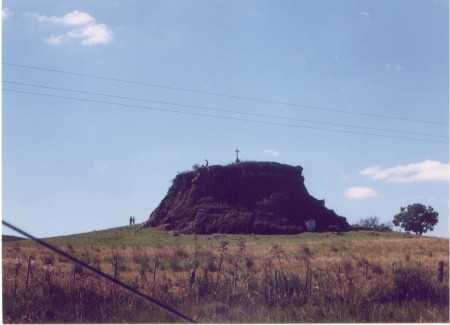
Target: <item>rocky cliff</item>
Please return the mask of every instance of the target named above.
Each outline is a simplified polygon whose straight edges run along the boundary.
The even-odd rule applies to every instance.
[[[324,231],[332,229],[347,229],[348,225],[345,218],[337,215],[334,211],[326,208],[324,202],[316,199],[309,194],[305,186],[301,166],[296,167],[272,162],[242,162],[224,166],[215,166],[203,167],[193,171],[181,173],[176,176],[166,196],[152,213],[145,225],[156,227],[166,230],[173,230],[185,233],[197,233],[201,234],[220,233],[290,234],[304,232],[307,224],[311,226],[311,219],[316,231]]]

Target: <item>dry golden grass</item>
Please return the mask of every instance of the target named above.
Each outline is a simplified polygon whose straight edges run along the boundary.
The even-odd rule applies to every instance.
[[[74,237],[70,241],[65,238],[51,240],[54,244],[149,294],[171,304],[203,322],[383,322],[448,321],[448,286],[449,240],[427,237],[421,238],[394,233],[351,232],[340,235],[329,233],[288,236],[174,236],[160,237],[162,242],[150,242],[137,238],[129,245],[118,236],[114,246],[89,237],[88,245]],[[166,313],[94,276],[44,249],[25,241],[3,244],[3,279],[4,321],[9,322],[170,322],[177,321]],[[439,278],[439,263],[444,266],[443,278]],[[28,263],[30,256],[33,261],[30,277]],[[129,235],[124,230],[115,234]]]

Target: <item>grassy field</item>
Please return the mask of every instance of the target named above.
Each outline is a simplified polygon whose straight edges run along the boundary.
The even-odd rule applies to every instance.
[[[90,264],[171,305],[202,322],[447,322],[449,318],[449,243],[447,239],[415,236],[393,232],[308,233],[297,235],[273,236],[251,235],[177,235],[151,229],[139,230],[138,225],[46,239],[51,243],[81,258]],[[25,240],[3,243],[3,316],[5,322],[27,323],[32,322],[175,322],[179,321],[163,311],[87,272],[29,241]]]

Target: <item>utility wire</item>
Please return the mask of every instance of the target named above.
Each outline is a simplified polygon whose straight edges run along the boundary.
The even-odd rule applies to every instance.
[[[2,224],[12,230],[34,241],[52,251],[70,260],[87,269],[100,276],[121,287],[126,289],[131,292],[139,296],[152,303],[157,305],[163,309],[187,322],[192,323],[197,323],[196,321],[170,306],[153,298],[148,295],[143,293],[121,281],[93,267],[81,260],[34,236],[4,220],[2,220]]]
[[[361,129],[364,130],[371,130],[385,132],[390,132],[409,135],[412,134],[429,137],[433,137],[447,139],[447,136],[444,136],[421,132],[404,130],[379,128],[343,123],[335,123],[323,121],[303,119],[300,119],[293,117],[278,115],[258,113],[252,113],[207,106],[182,104],[174,102],[163,101],[159,100],[147,99],[109,94],[105,93],[88,91],[84,90],[64,88],[47,85],[4,80],[3,83],[37,88],[54,90],[91,95],[135,101],[148,103],[152,103],[197,109],[230,113],[258,117],[280,119],[314,124],[335,126],[340,127]]]
[[[3,65],[17,68],[57,73],[106,81],[110,81],[132,85],[163,89],[182,92],[186,92],[205,95],[220,97],[236,100],[257,102],[274,105],[282,105],[295,108],[325,111],[351,115],[357,115],[375,118],[387,119],[391,119],[411,122],[438,125],[446,125],[446,123],[435,121],[418,120],[410,118],[363,112],[357,112],[330,107],[307,105],[269,99],[256,97],[244,96],[235,95],[217,92],[212,92],[195,89],[171,86],[124,79],[112,77],[100,76],[92,74],[74,72],[58,69],[32,65],[16,64],[15,63],[3,62]]]
[[[110,105],[125,108],[138,109],[154,111],[168,112],[178,114],[207,117],[212,118],[233,120],[249,122],[270,125],[298,128],[305,128],[315,130],[320,130],[329,132],[374,136],[379,137],[399,139],[432,143],[442,143],[447,144],[447,141],[434,140],[393,135],[387,135],[372,133],[351,131],[345,130],[325,128],[315,127],[305,125],[281,123],[275,122],[256,120],[223,115],[217,115],[204,113],[190,112],[172,109],[161,108],[139,105],[132,105],[93,99],[87,99],[75,97],[63,96],[12,89],[3,89],[3,91],[25,94],[36,96],[42,96],[62,99],[76,101]]]

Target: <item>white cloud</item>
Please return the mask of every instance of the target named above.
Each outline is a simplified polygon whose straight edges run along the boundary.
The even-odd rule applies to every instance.
[[[2,8],[2,19],[6,19],[14,15],[13,11],[9,10],[11,9],[6,8]]]
[[[101,44],[105,44],[109,43],[112,39],[112,33],[106,25],[102,24],[92,24],[78,29],[74,29],[67,32],[63,34],[57,35],[51,35],[44,40],[49,44],[54,45],[58,45],[71,40],[79,40],[81,45],[91,46]]]
[[[407,183],[431,181],[450,181],[450,164],[442,163],[438,161],[427,160],[422,162],[396,166],[389,168],[382,168],[379,166],[374,166],[363,169],[360,173],[361,175],[370,177],[376,180],[380,180],[392,183]]]
[[[272,157],[276,157],[280,156],[280,153],[278,151],[271,149],[267,149],[263,150],[263,152],[264,154],[272,156]]]
[[[110,43],[113,37],[112,32],[108,26],[104,24],[97,23],[95,18],[86,12],[75,10],[60,17],[56,16],[48,16],[33,14],[34,18],[39,22],[46,22],[73,28],[64,33],[50,36],[44,39],[47,44],[54,45],[59,45],[71,41],[76,41],[85,46],[91,46]]]
[[[82,38],[81,44],[90,46],[97,44],[106,44],[112,41],[112,33],[108,27],[104,24],[95,24],[86,27],[79,31],[78,37]]]
[[[367,11],[361,11],[359,14],[362,16],[369,17],[370,15],[371,14]]]
[[[362,200],[377,197],[378,193],[373,189],[368,187],[351,187],[349,188],[348,188],[345,194],[345,195],[348,199],[357,200]]]
[[[83,26],[89,24],[95,23],[95,18],[89,14],[85,12],[75,10],[60,17],[56,16],[48,16],[36,14],[34,16],[37,21],[42,22],[48,22],[68,26]]]

